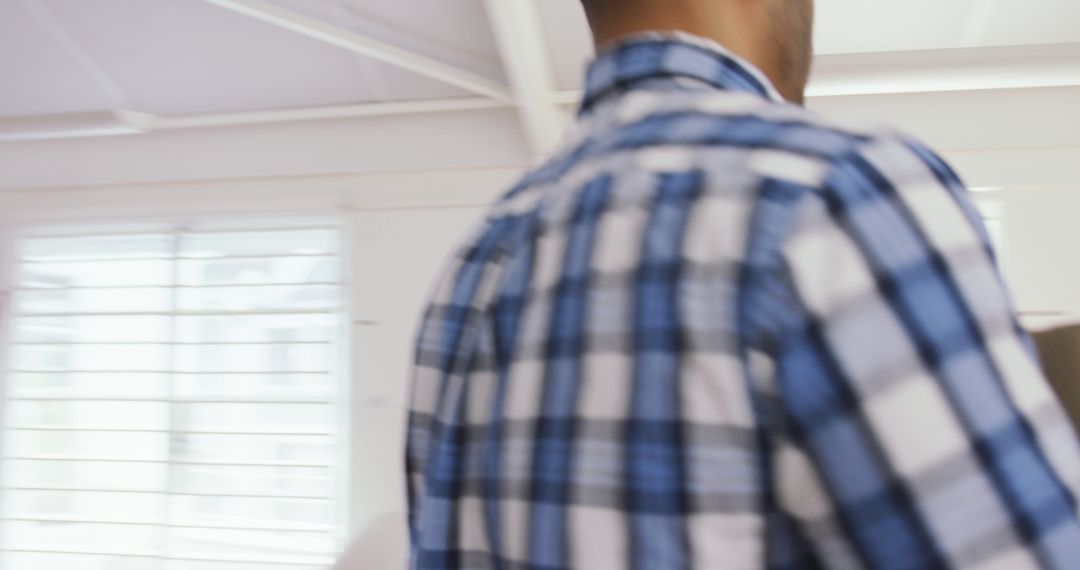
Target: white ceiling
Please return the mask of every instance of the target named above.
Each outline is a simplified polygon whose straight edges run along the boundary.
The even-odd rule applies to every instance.
[[[343,49],[195,0],[6,0],[0,2],[0,77],[5,88],[0,91],[0,115],[35,115],[119,108],[169,116],[344,104],[368,101],[460,96],[460,89],[355,55]],[[291,2],[337,24],[350,14],[341,4],[315,1]],[[368,4],[398,5],[398,2],[354,2],[357,10]],[[410,0],[417,5],[439,5],[435,0]]]
[[[70,113],[124,110],[148,114],[164,120],[243,113],[350,106],[348,113],[364,113],[355,106],[383,102],[484,99],[465,88],[356,53],[339,45],[200,0],[0,0],[0,117],[42,118]],[[817,0],[819,69],[812,95],[839,95],[1080,84],[1080,0]],[[582,69],[593,52],[578,0],[531,0],[542,52],[515,57],[513,43],[492,30],[491,3],[523,4],[523,0],[258,0],[352,37],[370,40],[450,67],[453,72],[506,86],[509,91],[540,87],[551,90],[555,101],[572,102],[580,85]],[[933,67],[938,60],[951,62],[946,77]],[[505,72],[519,65],[529,65],[525,75]],[[968,83],[951,81],[971,71]],[[529,74],[551,77],[528,82]],[[521,99],[502,103],[526,106]],[[1031,63],[1049,59],[1037,70]]]

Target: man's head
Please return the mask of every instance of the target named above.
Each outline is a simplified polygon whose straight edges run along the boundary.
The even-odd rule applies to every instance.
[[[600,47],[626,36],[648,31],[683,31],[715,40],[760,68],[790,102],[801,103],[809,76],[813,52],[812,41],[814,0],[582,0],[591,25],[596,43]]]

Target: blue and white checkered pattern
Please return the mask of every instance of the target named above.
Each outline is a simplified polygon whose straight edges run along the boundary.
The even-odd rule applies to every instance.
[[[1077,514],[1080,461],[1075,435],[1043,380],[996,271],[988,240],[956,174],[931,152],[899,135],[840,126],[783,102],[761,73],[713,43],[683,35],[647,35],[618,46],[592,64],[579,126],[557,157],[527,177],[498,203],[446,272],[426,316],[418,344],[408,440],[412,567],[419,570],[537,570],[817,568],[971,568],[976,569],[1080,568],[1080,527]]]

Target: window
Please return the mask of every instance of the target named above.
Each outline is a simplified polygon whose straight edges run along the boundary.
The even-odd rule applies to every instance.
[[[9,325],[7,394],[0,488],[0,567],[9,570],[275,570],[327,567],[341,544],[345,506],[342,368],[344,339],[341,231],[331,219],[302,219],[49,229],[24,235],[16,244],[16,278]]]

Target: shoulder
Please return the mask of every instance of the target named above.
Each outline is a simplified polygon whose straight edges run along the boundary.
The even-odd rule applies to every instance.
[[[810,110],[792,105],[763,101],[746,113],[753,118],[746,130],[760,132],[756,134],[739,133],[740,125],[736,120],[726,137],[749,142],[745,164],[759,180],[789,182],[800,186],[814,194],[827,196],[852,188],[863,197],[893,193],[900,195],[930,189],[964,201],[967,193],[959,176],[946,160],[918,138],[885,125],[827,117]]]
[[[521,180],[496,206],[496,214],[520,215],[534,210],[541,201],[558,205],[554,197],[573,197],[580,188],[601,177],[617,179],[620,197],[634,202],[647,201],[651,190],[659,185],[667,174],[695,172],[705,186],[703,196],[735,197],[752,204],[763,200],[771,211],[793,208],[807,195],[824,195],[855,186],[866,192],[882,192],[890,185],[945,183],[959,188],[958,179],[944,161],[917,140],[889,128],[828,118],[801,107],[770,101],[751,94],[709,91],[633,92],[581,119],[559,154]]]
[[[930,166],[944,174],[951,172],[942,160],[920,143],[912,138],[887,127],[826,117],[798,106],[766,100],[750,94],[710,91],[672,93],[641,92],[631,94],[580,122],[572,145],[579,149],[575,158],[582,162],[619,163],[624,170],[628,165],[648,171],[658,168],[685,167],[729,177],[741,173],[769,178],[795,176],[793,182],[814,186],[822,183],[830,171],[861,156],[900,163],[911,162]],[[810,172],[816,172],[822,180],[814,180]]]

